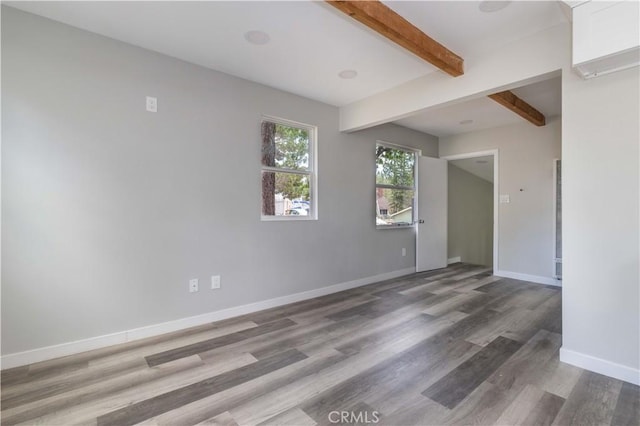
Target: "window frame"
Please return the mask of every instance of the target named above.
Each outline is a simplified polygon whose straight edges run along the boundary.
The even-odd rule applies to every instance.
[[[401,186],[397,186],[386,184],[377,184],[376,170],[377,166],[376,162],[376,158],[374,158],[374,199],[376,196],[378,188],[389,189],[410,190],[414,193],[412,209],[412,223],[408,224],[396,224],[380,225],[376,223],[376,229],[380,230],[395,229],[400,229],[415,228],[416,224],[415,214],[416,212],[418,197],[418,159],[422,154],[421,149],[411,147],[380,140],[376,140],[376,150],[379,145],[392,149],[404,151],[413,154],[414,158],[413,175],[414,183],[413,187]],[[377,219],[377,211],[375,217]]]
[[[309,177],[310,206],[308,216],[294,215],[264,215],[261,208],[260,213],[261,221],[311,221],[318,220],[318,193],[317,176],[318,172],[317,159],[317,150],[318,130],[317,126],[273,116],[263,114],[260,121],[260,129],[265,121],[285,126],[307,130],[309,137],[308,145],[309,159],[309,166],[308,170],[294,170],[282,167],[264,166],[260,160],[260,193],[262,198],[262,176],[264,172],[282,173],[286,173],[302,175]],[[260,130],[260,137],[262,137],[262,131]]]

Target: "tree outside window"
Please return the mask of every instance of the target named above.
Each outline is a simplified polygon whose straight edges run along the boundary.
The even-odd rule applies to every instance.
[[[416,152],[411,150],[382,143],[377,143],[376,148],[376,225],[381,226],[393,226],[412,225],[415,188],[415,172]]]
[[[313,192],[315,188],[315,173],[313,159],[315,136],[315,127],[289,122],[285,120],[268,118],[263,120],[261,129],[262,145],[262,218],[269,217],[298,218],[302,217],[313,218],[315,210]]]

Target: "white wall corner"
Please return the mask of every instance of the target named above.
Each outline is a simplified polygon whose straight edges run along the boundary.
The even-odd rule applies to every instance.
[[[640,370],[578,352],[567,349],[563,347],[560,350],[560,361],[597,373],[637,385],[640,385]]]
[[[461,262],[461,257],[459,256],[455,257],[454,257],[447,259],[447,264],[449,265],[454,263],[458,263]]]
[[[110,346],[181,330],[284,305],[327,295],[350,289],[415,273],[415,266],[395,271],[341,283],[321,288],[257,302],[162,323],[85,339],[11,354],[3,355],[0,359],[0,370],[12,368]]]
[[[510,278],[534,283],[554,286],[561,287],[562,285],[562,281],[552,277],[539,276],[519,273],[508,271],[498,270],[494,271],[494,275],[499,277]]]

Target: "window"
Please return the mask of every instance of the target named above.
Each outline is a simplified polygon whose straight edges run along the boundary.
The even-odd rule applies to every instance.
[[[385,143],[377,143],[376,148],[376,225],[382,228],[391,227],[412,226],[413,220],[415,185],[415,167],[417,151]]]
[[[315,158],[316,127],[270,117],[264,117],[261,127],[262,151],[262,220],[281,219],[315,219],[317,210]]]

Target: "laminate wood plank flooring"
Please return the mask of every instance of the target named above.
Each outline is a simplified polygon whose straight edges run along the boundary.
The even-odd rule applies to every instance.
[[[497,424],[512,425],[521,425],[525,423],[525,419],[531,415],[536,416],[535,408],[544,395],[544,391],[530,385],[526,385],[515,399],[501,414],[496,422]],[[550,413],[554,418],[557,414],[557,411],[554,413]]]
[[[300,425],[491,425],[619,425],[640,426],[640,387],[559,362],[558,354],[561,343],[561,289],[492,275],[486,267],[459,263],[440,270],[408,275],[337,293],[160,336],[21,367],[1,371],[1,425],[26,424],[61,425],[79,424],[108,425]]]
[[[542,396],[535,406],[531,410],[521,424],[527,426],[546,426],[551,425],[565,401],[565,399],[556,395],[546,392],[544,392]],[[616,425],[620,424],[612,420],[612,424]]]
[[[623,383],[617,403],[616,408],[613,415],[612,424],[630,426],[638,424],[640,417],[640,387],[627,383]]]
[[[297,323],[285,318],[253,328],[196,343],[186,346],[148,356],[145,359],[150,367],[211,350],[254,337],[259,336],[288,327],[295,325]]]
[[[266,395],[272,395],[282,390],[305,381],[313,383],[313,378],[320,372],[339,364],[347,358],[341,353],[332,349],[328,349],[322,353],[318,353],[294,364],[275,371],[264,376],[244,383],[221,392],[190,403],[147,420],[143,423],[155,425],[172,425],[195,424],[217,416],[227,411],[230,406],[235,408],[252,403]],[[293,406],[286,409],[276,409],[272,416],[278,416]],[[84,423],[91,423],[88,417]],[[265,421],[270,416],[263,415]]]
[[[186,404],[220,392],[273,371],[307,358],[307,356],[295,349],[290,349],[284,352],[231,371],[205,379],[201,381],[125,407],[97,418],[98,426],[109,425],[118,426],[126,423],[134,424],[146,419],[182,406]]]
[[[424,395],[446,407],[452,409],[457,405],[476,388],[501,365],[518,350],[522,346],[518,342],[499,336],[471,358],[459,366],[423,392]]]

